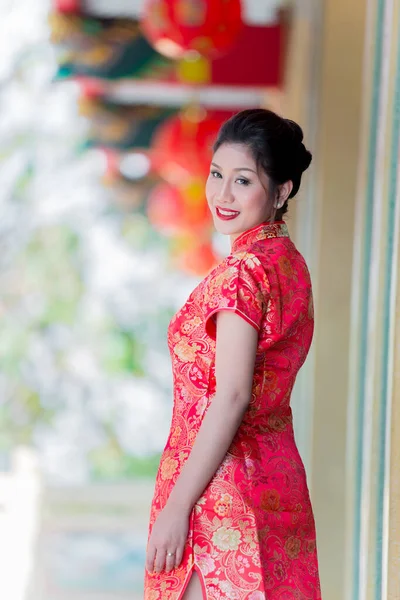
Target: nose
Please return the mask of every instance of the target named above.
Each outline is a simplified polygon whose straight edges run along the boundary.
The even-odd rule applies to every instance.
[[[219,192],[217,195],[217,202],[220,204],[230,204],[234,201],[234,197],[232,193],[231,188],[228,181],[225,181],[219,190]]]

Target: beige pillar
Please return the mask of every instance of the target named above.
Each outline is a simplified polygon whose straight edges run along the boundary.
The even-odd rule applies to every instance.
[[[288,73],[288,92],[285,112],[293,115],[303,124],[314,158],[305,189],[292,216],[295,241],[309,262],[313,279],[316,309],[316,327],[310,367],[306,371],[296,412],[305,415],[311,424],[306,435],[301,430],[302,452],[305,456],[316,520],[323,596],[324,600],[340,600],[345,597],[347,504],[346,499],[346,446],[349,375],[349,359],[355,205],[358,175],[366,11],[365,0],[326,0],[322,2],[307,2],[307,11],[302,15],[300,7],[297,23],[297,36],[303,36],[303,50],[292,45],[293,58]],[[305,49],[308,53],[307,69],[296,68]]]
[[[347,407],[349,379],[349,360],[354,221],[358,166],[365,24],[365,0],[325,0],[320,70],[320,99],[316,153],[318,226],[316,231],[318,264],[316,282],[316,318],[314,386],[314,431],[312,473],[312,490],[317,529],[324,600],[337,600],[344,597],[346,563],[346,461]]]

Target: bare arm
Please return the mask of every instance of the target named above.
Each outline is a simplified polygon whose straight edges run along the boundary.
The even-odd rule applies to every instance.
[[[204,418],[189,456],[175,484],[165,507],[158,516],[153,528],[148,545],[146,564],[148,571],[170,571],[181,563],[188,532],[188,519],[190,512],[221,463],[241,422],[244,413],[250,401],[258,336],[257,331],[236,313],[221,310],[217,315],[216,361],[216,378],[217,390]]]
[[[257,331],[236,313],[228,311],[219,311],[217,315],[216,364],[216,394],[204,418],[189,457],[170,495],[168,502],[176,504],[184,511],[189,513],[220,465],[241,422],[244,413],[250,401],[258,336]]]

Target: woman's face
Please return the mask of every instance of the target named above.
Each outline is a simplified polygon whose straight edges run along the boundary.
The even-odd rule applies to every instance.
[[[269,182],[267,175],[263,173],[258,174],[257,166],[249,150],[245,145],[233,144],[223,144],[214,154],[210,168],[210,172],[206,186],[206,195],[208,204],[212,214],[216,230],[223,234],[230,235],[232,240],[241,233],[261,223],[270,217],[271,203],[268,192]]]

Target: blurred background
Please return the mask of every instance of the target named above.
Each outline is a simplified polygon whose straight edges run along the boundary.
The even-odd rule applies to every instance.
[[[0,600],[141,600],[149,507],[157,465],[170,425],[172,382],[166,335],[169,320],[201,278],[229,252],[229,241],[214,232],[203,193],[214,137],[223,120],[244,107],[267,107],[299,122],[315,158],[287,220],[292,237],[307,260],[313,279],[316,309],[316,331],[312,351],[299,376],[293,396],[296,437],[306,468],[316,516],[324,600],[400,600],[400,213],[399,168],[400,94],[400,8],[396,0],[116,0],[2,0],[0,28],[0,517]]]

